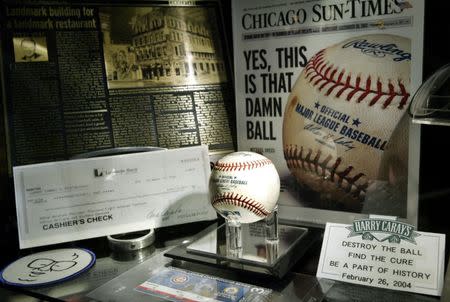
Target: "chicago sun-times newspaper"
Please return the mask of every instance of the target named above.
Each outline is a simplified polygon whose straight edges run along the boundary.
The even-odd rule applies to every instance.
[[[281,179],[280,210],[290,219],[322,224],[327,221],[340,221],[356,217],[352,214],[377,214],[409,218],[411,208],[408,204],[408,160],[410,137],[419,138],[419,130],[410,123],[407,108],[415,91],[421,83],[422,68],[424,1],[378,0],[333,0],[268,1],[234,0],[232,4],[238,149],[260,153],[272,160],[276,166]]]

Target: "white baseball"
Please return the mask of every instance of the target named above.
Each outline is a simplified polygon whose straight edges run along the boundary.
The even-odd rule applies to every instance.
[[[374,34],[351,38],[321,50],[310,60],[300,75],[292,89],[285,110],[283,125],[283,146],[286,164],[299,183],[351,208],[359,208],[364,200],[367,188],[373,180],[376,180],[380,162],[392,133],[407,108],[409,100],[410,72],[410,40],[399,36],[383,34]]]
[[[211,203],[218,213],[227,219],[234,220],[243,223],[250,223],[258,221],[264,218],[272,212],[278,200],[280,188],[280,181],[279,176],[275,167],[271,160],[257,153],[241,151],[232,153],[227,155],[222,158],[215,164],[211,174],[210,183],[210,195]]]

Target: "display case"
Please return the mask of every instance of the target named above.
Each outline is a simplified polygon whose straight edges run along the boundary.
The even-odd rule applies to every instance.
[[[50,286],[23,289],[0,285],[0,301],[43,301],[118,302],[161,301],[182,298],[174,295],[182,288],[163,288],[163,277],[175,273],[184,273],[197,283],[185,288],[184,293],[200,295],[205,299],[220,286],[230,288],[234,286],[251,301],[425,301],[445,301],[450,299],[450,275],[447,269],[442,297],[438,297],[366,287],[316,277],[324,225],[326,221],[351,221],[355,213],[326,203],[318,205],[324,216],[310,207],[297,207],[292,200],[285,201],[281,210],[282,216],[277,227],[279,241],[275,246],[266,232],[270,219],[254,225],[243,225],[230,242],[230,229],[221,218],[211,222],[199,222],[156,229],[155,241],[151,246],[128,252],[112,250],[105,237],[23,250],[18,248],[12,180],[9,173],[13,165],[67,159],[81,153],[137,145],[174,148],[183,145],[209,144],[213,151],[212,161],[235,148],[235,125],[232,69],[227,57],[233,57],[227,51],[214,53],[210,47],[199,47],[187,67],[180,62],[166,68],[172,56],[185,57],[181,39],[193,40],[184,29],[174,31],[169,51],[162,48],[158,62],[158,49],[150,50],[138,21],[151,18],[152,11],[141,8],[162,3],[143,0],[125,4],[129,10],[122,10],[125,1],[81,1],[79,5],[62,1],[17,2],[8,0],[10,18],[19,28],[12,30],[3,17],[1,21],[2,121],[8,127],[0,129],[0,175],[2,179],[0,193],[1,231],[2,266],[23,255],[59,247],[83,247],[92,250],[97,258],[95,265],[75,279]],[[448,29],[446,10],[431,2],[425,4],[424,76],[427,80],[415,95],[409,110],[415,131],[422,132],[409,142],[413,173],[409,177],[416,182],[402,185],[402,197],[405,202],[400,210],[405,220],[416,223],[420,231],[450,233],[444,204],[450,195],[448,180],[440,175],[448,170],[446,139],[450,123],[448,84],[449,65],[445,65],[450,52],[442,43],[442,33]],[[63,10],[61,6],[78,9],[95,7],[98,17],[75,17],[86,28],[55,31],[31,29],[34,41],[29,40],[31,24],[39,24],[26,19],[29,12],[19,10],[24,2],[36,9],[50,5],[66,16],[54,16],[52,20],[68,24],[71,10]],[[217,1],[195,1],[202,12],[189,12],[184,5],[193,4],[188,1],[167,1],[182,8],[173,13],[179,17],[185,10],[188,20],[214,23],[213,30],[225,25],[225,30],[208,41],[221,48],[232,32],[232,15],[229,2],[220,1],[225,8],[225,19],[213,20],[218,12]],[[372,195],[372,207],[357,212],[363,216],[373,209],[393,210],[378,198],[388,195]],[[134,27],[133,40],[121,39],[121,25]],[[46,47],[28,55],[35,43]],[[155,284],[159,284],[165,293],[155,293]],[[191,85],[196,76],[201,79],[200,86]],[[407,11],[410,1],[399,1]],[[377,21],[373,24],[377,31],[384,25]],[[412,73],[415,79],[421,78],[422,71]],[[162,37],[172,34],[164,27]],[[230,258],[230,249],[240,251]],[[89,29],[90,24],[96,26],[94,35]],[[215,64],[200,65],[205,59]],[[2,1],[2,17],[6,14]]]

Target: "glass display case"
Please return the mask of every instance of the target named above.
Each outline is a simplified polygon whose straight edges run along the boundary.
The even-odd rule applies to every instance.
[[[250,293],[253,287],[252,297],[241,301],[277,301],[281,302],[302,301],[308,302],[329,301],[374,301],[376,296],[376,301],[439,301],[439,297],[435,297],[350,284],[326,279],[319,279],[314,276],[318,261],[317,257],[321,244],[316,244],[282,279],[275,278],[266,274],[244,272],[239,269],[224,269],[212,264],[201,264],[190,261],[174,260],[165,256],[166,252],[180,245],[188,246],[206,234],[217,229],[218,223],[196,223],[156,230],[156,240],[154,245],[136,251],[124,252],[113,251],[109,248],[106,238],[71,243],[72,246],[84,246],[97,254],[97,261],[91,269],[78,277],[56,285],[25,289],[2,287],[0,293],[3,301],[48,301],[111,302],[128,301],[132,302],[149,301],[180,301],[173,297],[167,299],[151,290],[156,283],[162,284],[164,280],[156,277],[166,275],[167,271],[180,272],[198,281],[197,285],[176,290],[204,295],[204,301],[212,301],[207,299],[207,289],[211,290],[211,283],[215,284],[215,290],[222,284],[232,284],[244,292]],[[167,287],[159,287],[166,293],[171,293]],[[449,296],[444,292],[443,298]]]
[[[105,237],[23,250],[18,249],[12,180],[9,174],[12,162],[21,164],[66,159],[90,150],[141,144],[172,148],[181,145],[206,143],[219,153],[233,151],[235,124],[226,122],[233,114],[233,82],[227,51],[219,52],[231,31],[231,13],[225,10],[226,31],[221,31],[223,25],[215,1],[196,1],[204,12],[183,8],[173,12],[178,17],[187,11],[188,22],[201,21],[204,29],[210,25],[208,20],[216,19],[210,29],[221,34],[201,38],[184,28],[180,31],[175,19],[167,19],[167,27],[157,25],[153,36],[143,33],[142,23],[161,12],[141,8],[122,11],[118,1],[91,1],[102,5],[97,18],[82,16],[77,19],[85,27],[81,40],[73,29],[58,33],[33,30],[34,42],[27,38],[22,28],[16,36],[10,29],[6,35],[6,22],[1,20],[0,55],[2,68],[1,79],[7,83],[1,87],[4,115],[1,124],[10,124],[11,134],[0,128],[0,140],[13,139],[11,146],[0,142],[0,177],[7,180],[0,188],[0,217],[3,222],[0,243],[3,264],[27,254],[58,247],[83,247],[95,252],[96,262],[93,267],[76,278],[55,285],[25,289],[0,285],[0,300],[7,302],[38,302],[42,301],[101,302],[180,301],[181,296],[170,296],[184,291],[184,295],[196,294],[199,301],[211,299],[209,295],[222,286],[233,295],[235,287],[247,301],[311,302],[326,301],[425,301],[450,301],[450,266],[448,264],[442,297],[428,296],[351,284],[316,277],[323,227],[298,226],[298,213],[314,222],[318,220],[308,208],[284,207],[285,219],[277,225],[278,243],[271,242],[270,219],[254,225],[244,225],[232,242],[228,236],[232,230],[221,219],[211,222],[199,222],[155,229],[155,241],[149,246],[131,251],[113,250]],[[423,127],[433,127],[429,134],[437,127],[450,125],[450,65],[443,65],[428,78],[416,93],[408,109],[412,122]],[[443,209],[449,195],[448,185],[443,183],[444,193],[434,191],[421,197],[418,217],[420,230],[448,233],[447,213]],[[427,2],[428,23],[436,22],[425,30],[430,43],[424,43],[424,69],[431,57],[440,64],[449,57],[448,52],[441,44],[443,32],[448,28],[446,10],[434,7],[439,5]],[[421,147],[432,149],[421,153],[421,185],[439,177],[439,183],[449,181],[435,171],[446,172],[448,164],[446,147],[425,144]],[[155,292],[155,284],[164,285],[164,277],[171,272],[183,272],[196,283],[182,289],[173,287],[163,295]],[[353,218],[352,214],[331,211],[319,221]],[[436,131],[424,140],[446,143],[448,132]],[[133,26],[134,39],[124,40],[121,36],[121,24]],[[18,24],[29,25],[21,14],[40,14],[18,10],[10,15]],[[149,48],[150,39],[173,39],[165,42],[159,50]],[[70,9],[59,11],[64,17],[53,16],[52,20],[68,24]],[[183,35],[197,46],[192,51],[193,58],[185,51],[190,49],[181,42]],[[415,207],[402,209],[406,216],[416,218],[417,211]],[[37,43],[43,47],[30,57],[26,52]],[[96,24],[99,35],[89,35],[88,24]],[[181,60],[172,65],[171,57],[190,58],[187,66]],[[78,62],[76,70],[68,64],[74,57]],[[39,1],[56,6],[64,1]],[[419,184],[406,188],[417,193]],[[92,117],[97,124],[81,123]],[[196,79],[200,81],[199,90],[192,85]],[[174,94],[173,87],[180,88],[184,82],[186,86]],[[70,46],[56,46],[68,40]],[[88,41],[98,44],[97,48],[90,47]],[[208,110],[208,104],[214,105],[215,112]],[[230,248],[238,252],[230,258]],[[12,124],[24,118],[25,124]],[[16,7],[17,2],[10,0],[9,5]],[[49,125],[42,126],[47,119],[53,122]],[[408,1],[395,1],[404,4],[407,10]],[[417,163],[420,156],[413,149]],[[376,208],[388,209],[383,203]],[[440,202],[429,202],[430,196]],[[98,81],[98,73],[102,73],[102,81]],[[157,2],[144,0],[139,4]],[[179,101],[180,106],[169,107]],[[151,135],[142,129],[151,129]],[[125,13],[126,19],[117,18]],[[141,105],[147,101],[152,105]]]
[[[448,64],[443,66],[436,71],[422,84],[413,97],[410,104],[409,111],[413,123],[429,125],[446,126],[450,126],[450,65]]]

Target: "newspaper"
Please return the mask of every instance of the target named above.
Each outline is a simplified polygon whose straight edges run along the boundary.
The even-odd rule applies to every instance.
[[[286,207],[291,218],[317,223],[336,221],[355,213],[369,213],[408,217],[408,158],[409,138],[412,132],[407,110],[411,98],[421,81],[422,69],[424,1],[377,0],[291,1],[236,1],[232,2],[236,104],[237,134],[238,149],[258,152],[271,159],[278,169],[282,184],[279,204]],[[329,213],[326,217],[319,213]]]
[[[117,1],[113,4],[103,1],[73,1],[69,4],[58,1],[1,1],[2,44],[4,51],[2,55],[5,106],[4,110],[7,127],[8,158],[11,166],[65,160],[90,151],[126,147],[148,146],[169,148],[208,145],[212,152],[229,152],[234,150],[233,131],[230,121],[234,104],[231,70],[222,20],[222,10],[219,1],[136,1],[131,5],[126,1]]]

